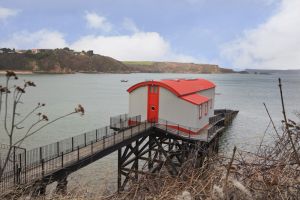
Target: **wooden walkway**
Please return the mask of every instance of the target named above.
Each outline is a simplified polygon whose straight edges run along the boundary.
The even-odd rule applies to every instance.
[[[210,126],[203,130],[198,134],[189,134],[173,127],[169,127],[170,122],[165,121],[165,124],[160,121],[158,123],[140,122],[136,123],[134,126],[126,127],[121,130],[115,131],[109,128],[111,127],[106,127],[87,133],[70,138],[25,152],[16,156],[11,166],[3,176],[0,185],[0,194],[8,193],[17,186],[24,186],[33,185],[39,182],[47,182],[47,184],[54,182],[83,167],[88,165],[93,162],[143,137],[148,136],[156,130],[151,128],[157,128],[166,133],[186,140],[207,142],[208,143],[220,132],[224,130],[225,126],[216,126],[215,124],[225,120],[227,118],[223,116],[215,116],[211,122],[210,120]]]
[[[8,172],[3,176],[3,180],[0,184],[1,184],[0,193],[8,193],[9,189],[13,189],[17,185],[31,185],[40,180],[45,180],[49,183],[56,181],[59,176],[66,170],[70,173],[79,169],[107,155],[121,147],[127,144],[148,133],[150,128],[156,125],[146,122],[144,122],[137,125],[121,131],[115,132],[109,135],[105,136],[100,139],[96,139],[81,147],[78,146],[72,150],[66,151],[68,152],[58,154],[54,157],[49,159],[45,158],[36,163],[29,163],[23,167],[18,170],[18,173]]]

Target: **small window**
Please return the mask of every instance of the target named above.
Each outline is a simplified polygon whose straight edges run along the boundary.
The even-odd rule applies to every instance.
[[[203,118],[202,117],[202,105],[199,105],[199,119]]]
[[[213,99],[210,99],[210,109],[212,109],[213,103]]]
[[[153,94],[155,93],[156,95],[158,92],[158,86],[150,86],[150,93]]]
[[[153,86],[153,93],[156,93],[157,95],[158,91],[158,87],[157,86]]]
[[[208,113],[208,102],[207,102],[204,104],[205,108],[205,115],[209,114]]]

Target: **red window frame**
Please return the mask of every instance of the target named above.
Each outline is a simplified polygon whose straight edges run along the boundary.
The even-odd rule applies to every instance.
[[[200,104],[198,108],[199,110],[199,119],[203,118],[202,117],[202,104]]]
[[[208,103],[207,101],[204,105],[205,109],[205,115],[209,114],[208,113]]]

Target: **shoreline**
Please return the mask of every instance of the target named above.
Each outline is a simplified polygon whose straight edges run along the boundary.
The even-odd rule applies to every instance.
[[[14,71],[15,73],[20,75],[33,74],[33,72],[29,70],[9,70],[10,71]],[[0,75],[5,75],[6,73],[6,71],[9,71],[7,70],[0,70]]]
[[[41,74],[51,74],[55,75],[60,74],[97,74],[129,74],[146,73],[155,74],[159,73],[164,73],[181,74],[239,74],[237,73],[201,73],[183,72],[139,72],[135,71],[131,72],[119,72],[121,71],[115,72],[87,72],[81,71],[69,73],[61,72],[54,72],[48,71],[50,72],[44,71],[37,71],[21,70],[0,70],[0,75],[5,75],[6,73],[6,71],[13,71],[18,75],[24,75]]]

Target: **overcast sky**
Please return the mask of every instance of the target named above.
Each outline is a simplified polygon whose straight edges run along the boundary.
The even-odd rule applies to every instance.
[[[212,63],[227,67],[238,69],[251,68],[274,69],[300,69],[300,0],[0,0],[0,47],[7,47],[19,49],[40,48],[57,48],[68,47],[78,50],[94,50],[94,52],[121,60],[176,61],[202,63]]]

